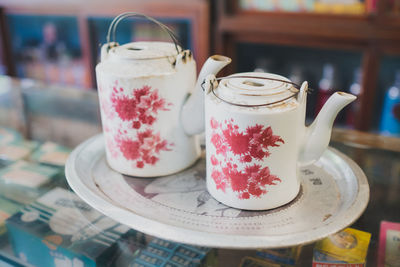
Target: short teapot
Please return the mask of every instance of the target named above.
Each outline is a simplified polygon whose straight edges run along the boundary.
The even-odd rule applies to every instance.
[[[128,12],[116,17],[111,24],[107,36],[107,43],[101,47],[101,61],[96,67],[96,72],[107,161],[111,168],[121,173],[134,176],[147,177],[163,176],[177,172],[193,164],[201,154],[200,144],[196,135],[204,131],[204,99],[200,84],[208,74],[215,74],[232,60],[228,58],[216,55],[209,58],[204,65],[196,83],[196,64],[190,51],[181,49],[176,38],[170,29],[153,18],[138,13]],[[115,35],[115,29],[121,20],[131,16],[143,17],[157,24],[171,36],[173,42],[136,42],[120,45],[110,40],[110,35]]]
[[[276,208],[289,202],[297,196],[300,190],[299,171],[300,166],[310,164],[319,159],[327,147],[331,136],[331,130],[335,117],[342,108],[357,98],[355,96],[342,92],[337,92],[330,97],[314,121],[309,127],[305,126],[306,99],[308,88],[307,82],[303,83],[301,87],[294,84],[286,78],[278,75],[266,73],[239,73],[217,80],[214,75],[209,75],[204,82],[205,104],[207,179],[207,189],[212,196],[219,201],[231,207],[250,210],[260,210]]]

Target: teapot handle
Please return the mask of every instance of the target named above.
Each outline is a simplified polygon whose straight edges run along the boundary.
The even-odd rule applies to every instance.
[[[125,12],[115,17],[111,23],[108,29],[107,36],[106,38],[108,46],[107,47],[107,51],[114,46],[115,46],[116,42],[115,44],[116,29],[119,23],[124,19],[128,17],[140,17],[144,18],[153,22],[159,26],[166,32],[168,33],[174,43],[178,55],[180,53],[179,48],[180,43],[179,43],[178,39],[172,30],[164,24],[157,20],[149,16],[140,13],[134,12]],[[110,38],[112,34],[112,40],[110,40],[111,38]]]

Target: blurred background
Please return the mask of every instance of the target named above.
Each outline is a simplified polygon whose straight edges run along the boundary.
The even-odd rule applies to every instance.
[[[307,117],[312,119],[326,100],[335,90],[346,91],[358,96],[358,101],[345,109],[336,121],[336,126],[394,136],[400,136],[400,0],[214,0],[168,0],[129,1],[125,0],[105,1],[90,1],[67,0],[62,2],[47,0],[0,0],[0,74],[20,78],[28,78],[46,85],[56,85],[81,90],[97,90],[94,68],[98,62],[100,46],[105,43],[106,32],[113,17],[125,11],[136,11],[155,17],[173,29],[184,47],[193,50],[199,68],[208,56],[217,52],[233,58],[233,63],[223,74],[252,71],[272,72],[283,75],[298,83],[307,80],[314,91],[309,97]],[[127,19],[120,24],[116,39],[121,43],[143,40],[154,40],[169,41],[168,37],[154,25],[139,19]]]
[[[84,202],[79,202],[67,184],[64,173],[65,163],[71,150],[86,139],[102,132],[94,67],[98,64],[101,45],[105,43],[109,24],[117,14],[129,11],[142,13],[154,17],[173,29],[184,48],[192,50],[199,69],[211,54],[221,54],[231,57],[233,61],[220,75],[227,75],[238,72],[268,72],[280,74],[299,84],[307,80],[312,90],[308,97],[307,122],[315,117],[326,100],[336,91],[344,91],[357,95],[358,99],[342,111],[336,120],[330,145],[353,159],[366,174],[371,190],[370,201],[365,213],[351,226],[361,230],[356,236],[361,241],[356,253],[351,250],[348,255],[359,255],[357,266],[365,266],[366,258],[369,266],[381,266],[385,257],[399,261],[400,219],[400,115],[400,0],[114,0],[110,1],[102,0],[0,0],[0,266],[54,266],[42,263],[49,257],[58,266],[100,266],[137,266],[135,260],[144,257],[160,259],[160,254],[154,255],[154,249],[167,250],[167,255],[197,255],[198,266],[218,266],[217,257],[223,266],[279,266],[311,266],[313,255],[324,255],[324,250],[319,251],[319,243],[277,250],[229,250],[191,247],[150,237],[112,221],[99,213],[90,221],[72,217],[75,213],[63,213],[64,217],[56,217],[62,225],[61,230],[67,225],[75,226],[74,240],[69,233],[63,236],[68,241],[60,245],[60,240],[48,226],[48,219],[54,212],[54,204],[65,204],[65,198],[79,204],[75,208],[93,212]],[[119,24],[116,39],[121,44],[136,41],[170,41],[169,36],[149,22],[139,19],[126,19]],[[79,257],[83,255],[92,265],[68,262],[70,256]],[[41,214],[37,221],[29,215],[33,209]],[[49,244],[56,245],[65,251],[57,254]],[[45,197],[40,207],[36,199],[50,193],[51,198]],[[265,263],[266,259],[278,259],[280,265]],[[396,235],[394,240],[385,253],[386,242]],[[96,228],[103,225],[109,228]]]

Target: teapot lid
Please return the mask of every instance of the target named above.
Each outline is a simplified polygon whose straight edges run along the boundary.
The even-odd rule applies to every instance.
[[[268,73],[247,72],[249,73],[237,73],[221,79],[218,88],[213,90],[216,97],[230,104],[238,106],[247,106],[251,107],[258,106],[269,106],[273,107],[285,105],[286,106],[297,103],[296,97],[299,91],[295,84],[285,77],[279,75]]]
[[[109,55],[117,59],[141,60],[150,59],[158,59],[167,57],[171,57],[176,58],[177,54],[177,49],[174,43],[164,42],[133,42],[122,45],[110,48]]]

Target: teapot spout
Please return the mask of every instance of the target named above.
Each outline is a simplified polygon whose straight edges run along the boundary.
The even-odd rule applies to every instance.
[[[337,115],[344,107],[352,102],[356,99],[356,96],[343,92],[336,92],[330,97],[321,110],[312,124],[306,129],[305,140],[300,156],[300,165],[307,165],[312,163],[319,159],[328,146],[330,140],[332,128],[334,121]]]
[[[207,59],[202,68],[199,75],[193,92],[188,98],[184,104],[181,111],[181,122],[184,130],[186,134],[190,135],[194,135],[203,132],[205,127],[204,102],[204,93],[201,85],[205,79],[207,75],[211,74],[216,75],[220,70],[231,62],[231,58],[219,55],[213,55]]]

